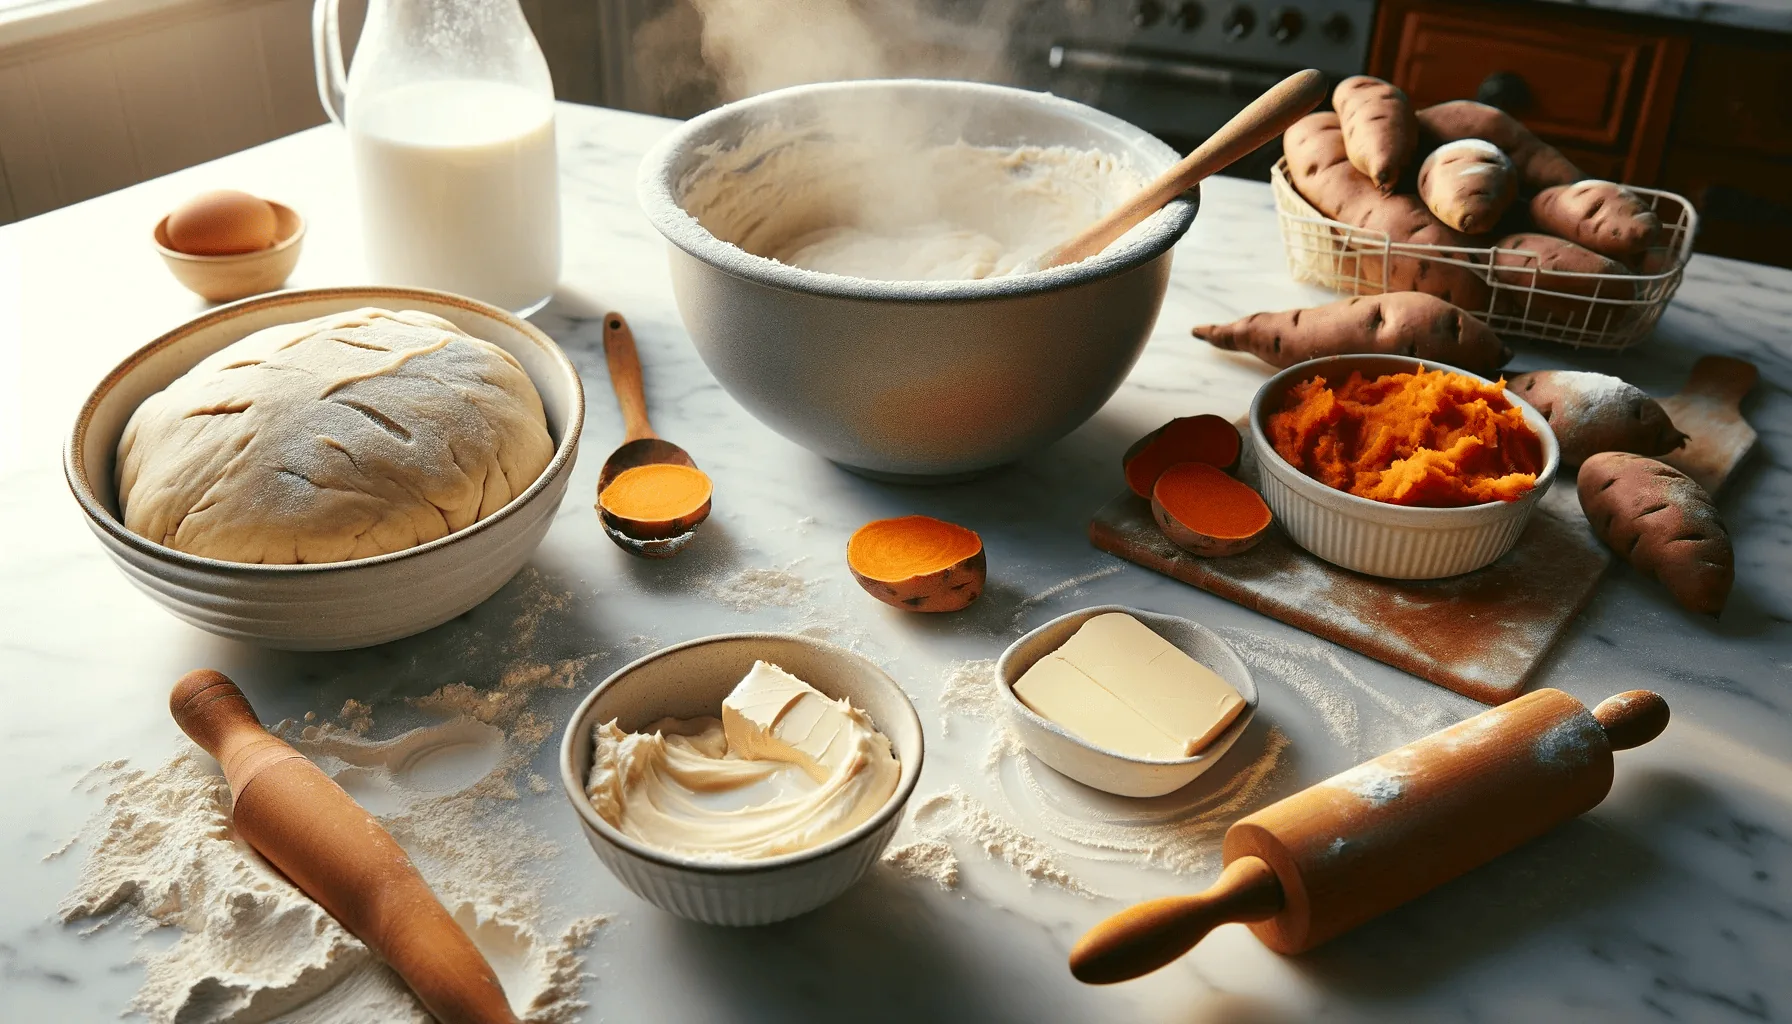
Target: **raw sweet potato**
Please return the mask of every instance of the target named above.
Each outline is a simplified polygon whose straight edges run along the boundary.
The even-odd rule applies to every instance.
[[[1470,234],[1491,231],[1516,195],[1517,177],[1511,161],[1493,144],[1477,139],[1466,139],[1443,144],[1427,156],[1420,169],[1417,180],[1418,192],[1431,212],[1451,228]]]
[[[1503,237],[1495,243],[1494,279],[1510,288],[1497,290],[1496,301],[1498,311],[1512,315],[1543,316],[1555,322],[1578,326],[1605,327],[1607,317],[1619,315],[1607,307],[1594,307],[1593,298],[1627,300],[1636,298],[1633,282],[1581,275],[1629,275],[1628,268],[1616,261],[1561,238],[1537,233],[1523,233]]]
[[[1307,115],[1284,134],[1284,147],[1291,183],[1302,196],[1325,216],[1345,223],[1385,233],[1391,241],[1429,245],[1468,246],[1471,240],[1436,219],[1416,196],[1380,194],[1372,181],[1349,164],[1337,113],[1324,112]],[[1489,287],[1473,269],[1442,261],[1402,255],[1385,256],[1371,250],[1358,253],[1358,275],[1378,287],[1385,273],[1387,291],[1420,291],[1435,295],[1471,311],[1487,308]]]
[[[1513,163],[1527,188],[1536,190],[1574,182],[1585,177],[1584,173],[1557,150],[1543,141],[1518,121],[1498,108],[1470,100],[1459,100],[1439,104],[1418,111],[1416,117],[1424,133],[1439,142],[1481,138],[1503,150]]]
[[[1386,81],[1365,74],[1343,79],[1333,92],[1332,102],[1340,121],[1346,153],[1352,166],[1371,181],[1383,195],[1391,194],[1414,155],[1418,142],[1418,124],[1404,92]]]
[[[1714,616],[1722,611],[1734,581],[1734,556],[1730,537],[1708,494],[1687,475],[1654,459],[1628,453],[1608,452],[1591,456],[1580,468],[1577,480],[1580,504],[1597,536],[1639,571],[1660,581],[1684,608]]]
[[[1618,377],[1593,372],[1554,370],[1521,374],[1508,381],[1508,389],[1535,407],[1549,422],[1559,444],[1563,464],[1580,464],[1600,452],[1624,452],[1648,456],[1663,455],[1680,447],[1686,440],[1657,401]]]
[[[1662,222],[1642,196],[1620,185],[1606,181],[1591,179],[1544,190],[1533,197],[1529,205],[1532,221],[1542,230],[1576,243],[1599,254],[1626,261],[1636,258],[1660,241]]]
[[[1486,324],[1440,298],[1419,292],[1405,292],[1352,298],[1314,308],[1271,313],[1257,313],[1229,324],[1196,326],[1192,333],[1221,349],[1249,352],[1274,366],[1284,368],[1309,359],[1341,354],[1374,353],[1413,357],[1424,362],[1450,364],[1479,374],[1490,374],[1509,360],[1511,353]]]

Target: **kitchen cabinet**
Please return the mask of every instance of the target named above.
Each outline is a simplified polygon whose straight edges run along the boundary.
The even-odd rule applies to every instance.
[[[1792,247],[1780,241],[1792,227],[1792,35],[1731,29],[1555,3],[1459,0],[1382,0],[1370,51],[1369,72],[1401,86],[1420,107],[1452,99],[1475,98],[1506,109],[1594,176],[1672,190],[1687,196],[1702,213],[1698,250],[1792,267]]]

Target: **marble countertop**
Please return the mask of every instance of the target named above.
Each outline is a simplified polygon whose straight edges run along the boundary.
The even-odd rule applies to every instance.
[[[1756,29],[1792,34],[1792,0],[1547,0],[1566,5],[1744,29]]]
[[[285,655],[226,642],[179,622],[134,590],[91,537],[63,483],[59,451],[80,400],[123,355],[204,307],[167,277],[147,237],[157,216],[203,187],[239,187],[291,203],[311,219],[294,287],[355,282],[360,258],[343,138],[323,127],[0,230],[0,680],[0,823],[0,1018],[19,1021],[113,1020],[143,980],[130,929],[63,926],[54,916],[81,858],[50,857],[101,804],[84,773],[113,758],[154,767],[184,743],[166,711],[168,686],[187,669],[216,666],[241,682],[266,720],[334,715],[349,697],[373,705],[379,737],[425,720],[406,700],[458,680],[489,687],[504,667],[494,652],[519,642],[538,660],[584,657],[574,689],[543,691],[534,709],[559,728],[588,687],[645,650],[700,635],[752,628],[797,629],[851,643],[887,668],[915,698],[930,745],[917,800],[957,786],[1033,835],[1104,896],[1082,896],[1028,878],[974,842],[956,844],[965,876],[949,891],[881,865],[843,899],[807,917],[756,931],[712,929],[676,920],[630,895],[591,856],[559,791],[521,795],[517,809],[556,842],[554,911],[610,914],[586,962],[587,1020],[1087,1020],[1754,1021],[1792,1017],[1792,471],[1792,272],[1699,256],[1653,340],[1618,358],[1526,345],[1514,366],[1610,369],[1659,394],[1675,390],[1698,355],[1720,352],[1756,361],[1763,379],[1747,408],[1763,442],[1722,503],[1737,540],[1738,586],[1721,621],[1692,617],[1625,565],[1618,565],[1537,679],[1589,702],[1643,686],[1666,694],[1676,717],[1661,740],[1619,756],[1617,785],[1598,810],[1311,955],[1282,959],[1230,925],[1167,970],[1122,987],[1085,988],[1068,977],[1063,958],[1078,934],[1131,899],[1195,890],[1215,878],[1224,816],[1198,820],[1238,772],[1263,770],[1248,810],[1479,709],[1466,699],[1091,549],[1083,534],[1088,515],[1121,486],[1117,458],[1131,440],[1176,414],[1242,412],[1266,368],[1190,338],[1190,325],[1324,299],[1286,276],[1266,185],[1216,178],[1184,243],[1154,339],[1124,388],[1090,423],[1050,449],[983,481],[925,490],[873,483],[837,469],[759,425],[722,392],[696,356],[674,308],[661,241],[634,205],[634,167],[669,121],[566,105],[559,116],[567,262],[558,299],[536,318],[584,372],[589,405],[581,457],[561,514],[525,573],[479,609],[432,632],[367,651]],[[995,657],[1019,633],[1067,610],[1110,601],[1182,614],[1212,625],[1251,652],[1263,706],[1227,761],[1153,811],[1211,827],[1192,855],[1173,860],[1080,845],[1047,827],[1047,818],[1096,812],[1076,789],[1016,757],[984,770],[988,723],[944,713],[941,679],[954,661]],[[603,539],[589,509],[597,470],[621,429],[603,369],[598,314],[613,307],[629,315],[639,338],[655,421],[715,476],[716,513],[697,544],[669,564],[634,561]],[[910,512],[934,513],[982,531],[991,564],[990,590],[969,613],[940,618],[903,615],[859,592],[842,565],[845,536],[868,518]],[[761,569],[787,575],[770,600],[744,600],[733,582]],[[513,624],[546,593],[550,611],[519,641]],[[537,751],[534,769],[554,778],[552,741]]]

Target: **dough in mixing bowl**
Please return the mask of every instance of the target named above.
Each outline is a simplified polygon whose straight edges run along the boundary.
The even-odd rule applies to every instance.
[[[127,528],[153,541],[196,555],[247,563],[330,563],[398,551],[447,535],[498,511],[539,477],[555,452],[538,393],[524,370],[510,354],[428,313],[367,308],[261,330],[215,353],[136,408],[120,440],[116,469],[120,510]]]

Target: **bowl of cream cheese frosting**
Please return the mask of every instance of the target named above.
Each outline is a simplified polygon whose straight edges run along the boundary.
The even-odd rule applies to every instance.
[[[1023,90],[954,80],[874,80],[803,85],[756,96],[714,110],[674,129],[642,162],[637,191],[646,214],[670,243],[671,280],[682,317],[702,358],[725,389],[755,416],[792,440],[850,469],[883,478],[958,478],[1013,461],[1054,442],[1089,418],[1117,389],[1147,342],[1166,291],[1172,248],[1195,217],[1198,195],[1192,190],[1095,256],[1075,264],[1034,272],[1033,261],[1098,218],[1179,159],[1175,151],[1141,129],[1075,101]]]
[[[857,881],[887,846],[920,773],[924,744],[919,720],[902,687],[871,662],[842,648],[797,635],[756,633],[708,637],[667,648],[625,667],[597,686],[569,721],[561,749],[562,782],[593,849],[614,875],[640,897],[680,917],[720,925],[758,925],[800,915],[835,898]]]

